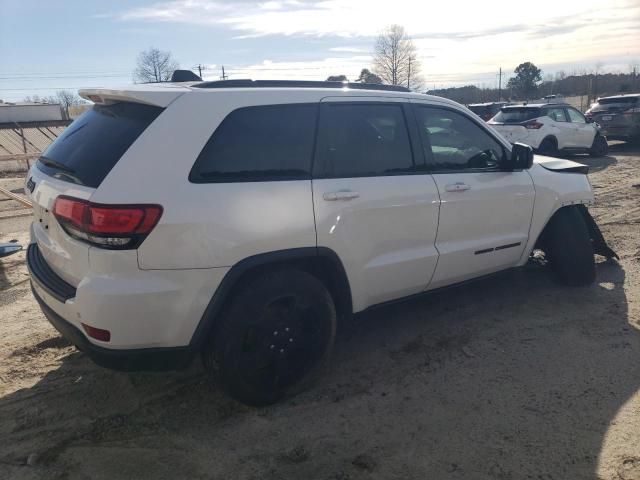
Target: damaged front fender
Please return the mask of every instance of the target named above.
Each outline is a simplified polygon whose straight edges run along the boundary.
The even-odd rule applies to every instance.
[[[593,247],[594,253],[601,255],[609,259],[614,258],[619,260],[619,257],[607,244],[598,226],[585,205],[575,205],[581,213],[584,220],[588,228]]]

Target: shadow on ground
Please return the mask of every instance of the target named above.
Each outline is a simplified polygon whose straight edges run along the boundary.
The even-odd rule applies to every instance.
[[[585,288],[566,288],[554,284],[543,267],[531,264],[519,271],[362,314],[340,332],[331,369],[309,392],[270,408],[250,409],[231,401],[210,384],[197,366],[187,371],[168,374],[123,374],[100,369],[79,352],[66,356],[62,364],[31,387],[0,398],[0,472],[11,478],[145,478],[358,479],[362,478],[595,479],[604,438],[619,409],[639,388],[640,334],[628,321],[624,270],[615,262],[598,263],[598,284]],[[23,465],[31,453],[32,466]],[[40,348],[56,348],[55,342]]]

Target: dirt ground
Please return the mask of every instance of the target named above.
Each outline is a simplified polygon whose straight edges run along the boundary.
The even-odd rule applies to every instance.
[[[593,167],[590,176],[599,204],[591,209],[609,242],[620,256],[620,262],[598,260],[596,284],[582,289],[555,285],[544,266],[533,263],[513,273],[362,314],[340,331],[331,368],[314,388],[295,398],[267,409],[252,409],[233,402],[207,381],[197,361],[190,370],[175,373],[125,374],[101,369],[66,343],[44,319],[30,293],[23,253],[0,260],[0,479],[322,479],[578,479],[639,480],[640,474],[640,150],[618,143],[604,159],[578,158]],[[17,204],[0,200],[0,242],[16,238],[26,244],[29,217],[1,218]],[[20,189],[22,180],[2,179],[0,184]]]

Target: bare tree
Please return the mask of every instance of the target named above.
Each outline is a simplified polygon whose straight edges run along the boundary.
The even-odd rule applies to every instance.
[[[135,71],[134,72],[134,80],[141,83],[165,82],[170,80],[174,70],[179,68],[178,62],[174,60],[170,52],[161,51],[153,46],[139,54]]]
[[[417,56],[417,50],[412,40],[401,25],[390,25],[377,37],[374,49],[374,64],[373,71],[384,83],[394,85],[402,85],[414,90],[422,88],[423,82],[421,75],[421,66]]]
[[[66,118],[69,120],[70,116],[69,112],[70,108],[84,103],[81,97],[74,92],[69,90],[61,90],[56,92],[57,100],[63,110]]]
[[[355,81],[359,83],[382,84],[383,83],[380,77],[372,73],[367,69],[362,69],[360,75]]]

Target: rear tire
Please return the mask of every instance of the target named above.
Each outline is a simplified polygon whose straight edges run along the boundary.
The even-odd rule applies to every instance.
[[[602,157],[608,154],[608,144],[606,138],[598,134],[594,139],[593,143],[589,151],[589,155],[593,157]]]
[[[565,207],[556,212],[546,228],[543,240],[543,248],[546,257],[558,280],[565,285],[574,286],[582,286],[592,284],[595,279],[595,266],[594,253],[587,225],[577,208]]]
[[[553,137],[548,137],[543,140],[538,148],[538,152],[542,155],[551,156],[558,156],[558,147],[557,142]]]
[[[285,396],[299,392],[317,377],[330,355],[335,338],[336,326],[336,313],[334,303],[328,291],[317,278],[303,271],[290,269],[268,272],[250,282],[235,296],[222,315],[210,346],[203,353],[206,365],[212,369],[230,395],[240,402],[254,406],[263,406],[273,404]]]

